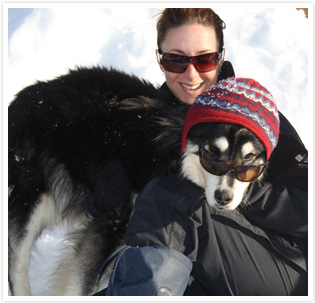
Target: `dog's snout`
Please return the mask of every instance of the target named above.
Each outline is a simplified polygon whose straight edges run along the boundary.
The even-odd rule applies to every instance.
[[[216,190],[215,193],[215,198],[218,204],[222,205],[226,205],[230,203],[233,199],[233,192],[232,190],[228,190],[224,189],[226,190]]]

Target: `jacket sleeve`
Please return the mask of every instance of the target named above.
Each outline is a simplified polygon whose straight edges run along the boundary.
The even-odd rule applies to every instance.
[[[203,190],[190,182],[171,176],[167,177],[159,176],[148,183],[137,199],[134,211],[128,223],[126,238],[126,244],[130,246],[139,246],[139,247],[156,245],[169,247],[183,253],[193,261],[197,258],[198,239],[196,223],[191,216],[196,203],[198,206],[201,200],[195,198],[203,195]]]
[[[280,135],[278,144],[273,153],[269,162],[266,179],[263,185],[256,184],[250,189],[248,202],[249,206],[245,209],[244,214],[252,223],[260,227],[274,230],[282,234],[286,234],[293,238],[307,238],[308,226],[308,162],[308,152],[294,129],[282,114],[280,114]]]

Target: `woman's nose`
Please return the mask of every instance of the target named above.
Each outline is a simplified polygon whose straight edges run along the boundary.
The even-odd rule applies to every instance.
[[[199,72],[196,69],[193,63],[192,63],[188,65],[184,73],[185,73],[185,75],[188,79],[192,80],[198,76],[199,76]]]

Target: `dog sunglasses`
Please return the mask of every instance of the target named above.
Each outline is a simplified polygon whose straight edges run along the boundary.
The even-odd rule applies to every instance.
[[[244,182],[248,182],[252,181],[260,176],[266,166],[266,162],[260,165],[235,165],[223,160],[214,154],[210,151],[205,149],[204,145],[199,141],[199,156],[200,162],[203,168],[208,172],[215,175],[220,176],[225,175],[228,171],[233,171],[237,180]]]
[[[185,56],[176,54],[168,53],[164,53],[163,54],[161,50],[157,50],[158,61],[163,67],[167,71],[174,73],[183,73],[187,68],[189,64],[193,64],[197,71],[201,73],[208,72],[214,70],[218,66],[221,61],[223,57],[223,50],[221,53],[217,52],[208,53],[196,56]]]

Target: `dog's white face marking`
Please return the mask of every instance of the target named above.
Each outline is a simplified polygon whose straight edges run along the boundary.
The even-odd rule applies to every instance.
[[[228,181],[232,177],[224,176],[219,176],[213,175],[205,171],[204,172],[206,181],[205,192],[208,204],[212,207],[222,209],[233,210],[238,207],[238,206],[242,201],[244,195],[250,184],[250,182],[242,182],[238,180],[233,178],[233,185],[231,186]],[[220,205],[217,201],[215,197],[215,191],[232,191],[232,200],[228,204],[224,205]]]
[[[226,151],[228,149],[229,145],[229,141],[225,137],[221,137],[217,139],[214,142],[214,143],[222,153]]]
[[[214,142],[214,143],[218,148],[221,152],[223,152],[227,150],[229,146],[229,143],[226,137],[221,137],[217,139]]]

